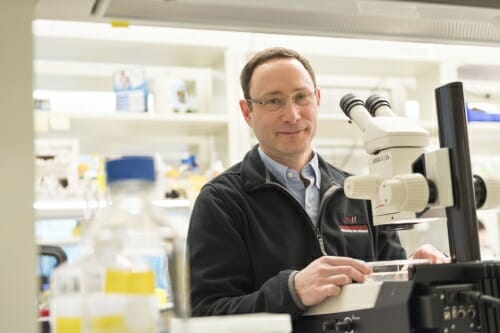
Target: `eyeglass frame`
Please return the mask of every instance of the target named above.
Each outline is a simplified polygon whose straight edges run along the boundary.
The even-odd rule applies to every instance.
[[[273,97],[270,97],[267,101],[267,103],[261,99],[256,99],[248,98],[244,99],[249,103],[261,105],[261,106],[265,107]],[[317,94],[318,88],[314,88],[312,92],[308,90],[306,91],[309,93],[317,99]],[[285,104],[284,104],[275,110],[270,111],[268,111],[273,113],[277,112],[282,109]],[[288,97],[294,97],[305,91],[300,91],[296,93]],[[291,101],[297,106],[300,107],[306,107],[310,105],[305,105],[303,106],[299,105],[293,100]]]

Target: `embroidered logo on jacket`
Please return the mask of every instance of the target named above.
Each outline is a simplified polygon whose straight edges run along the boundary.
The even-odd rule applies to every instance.
[[[340,229],[344,232],[368,232],[368,225],[366,224],[358,224],[357,221],[357,217],[355,216],[345,216],[343,222],[343,224],[340,224]]]
[[[345,216],[344,219],[344,224],[356,224],[357,217],[355,216]]]

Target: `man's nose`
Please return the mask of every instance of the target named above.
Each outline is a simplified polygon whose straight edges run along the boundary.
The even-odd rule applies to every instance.
[[[288,98],[283,106],[281,110],[283,120],[289,122],[296,122],[299,118],[300,120],[300,107],[294,102],[293,98]]]

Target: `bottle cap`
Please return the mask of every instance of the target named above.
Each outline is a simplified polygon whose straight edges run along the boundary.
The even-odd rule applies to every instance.
[[[155,181],[155,171],[153,158],[148,156],[125,156],[120,158],[108,160],[106,163],[106,167],[107,183],[110,184],[117,181],[130,180],[143,180],[153,182]]]

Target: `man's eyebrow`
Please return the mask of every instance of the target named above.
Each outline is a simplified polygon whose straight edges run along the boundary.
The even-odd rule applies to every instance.
[[[282,91],[278,90],[276,90],[274,91],[268,92],[263,94],[262,97],[272,96],[281,95],[279,96],[283,96],[285,95]],[[306,92],[311,90],[309,88],[304,86],[304,87],[297,88],[293,90],[293,93],[302,92]]]
[[[261,96],[264,97],[269,96],[280,95],[284,95],[283,92],[279,91],[272,91],[270,92],[265,93]]]

